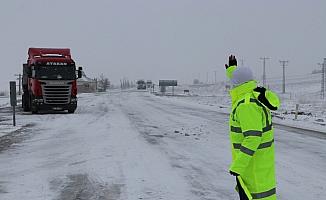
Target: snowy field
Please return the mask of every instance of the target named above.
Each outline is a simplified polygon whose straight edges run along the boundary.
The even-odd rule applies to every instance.
[[[115,91],[108,93],[80,95],[78,108],[75,114],[58,113],[33,115],[19,111],[17,117],[18,129],[0,138],[0,200],[19,200],[23,199],[44,200],[146,200],[233,200],[237,198],[234,188],[234,179],[228,172],[231,157],[228,133],[228,116],[222,113],[228,113],[227,100],[224,95],[211,97],[210,101],[186,98],[153,96],[147,92],[129,91]],[[280,126],[275,129],[277,180],[277,192],[280,200],[320,200],[326,196],[326,154],[325,137],[316,137],[298,130]],[[10,123],[10,107],[0,107],[0,126]],[[208,96],[213,94],[207,91]]]
[[[9,97],[5,96],[0,96],[0,107],[4,107],[9,105],[10,103]]]
[[[267,79],[267,84],[269,88],[278,93],[281,100],[281,108],[277,111],[273,113],[275,117],[274,121],[281,124],[324,132],[326,132],[326,96],[324,101],[321,98],[320,92],[321,84],[321,74],[305,74],[307,75],[295,76],[289,76],[286,81],[286,93],[282,94],[282,78],[273,78]],[[228,113],[230,108],[231,100],[223,82],[216,83],[218,84],[194,85],[183,85],[175,89],[176,96],[172,97],[166,97],[175,100],[181,100],[181,102],[189,102],[196,103],[213,107],[219,110],[223,110]],[[296,120],[295,119],[296,104],[300,105],[298,111],[299,114]],[[183,90],[189,90],[189,94],[184,94]],[[172,89],[169,89],[168,93],[171,93]]]
[[[10,100],[9,97],[5,96],[1,96],[0,99],[0,121],[0,137],[11,133],[15,131],[20,129],[21,127],[22,126],[18,125],[15,127],[12,126],[13,122],[12,121],[12,110],[13,109],[9,108],[10,104]],[[21,97],[19,96],[17,98],[19,102],[21,99]],[[8,114],[11,114],[9,118]]]

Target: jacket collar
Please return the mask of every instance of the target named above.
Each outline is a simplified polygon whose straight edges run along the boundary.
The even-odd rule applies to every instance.
[[[238,101],[243,98],[244,98],[245,94],[252,92],[257,86],[257,82],[253,80],[244,83],[238,86],[237,86],[230,90],[230,93],[232,101],[232,105],[233,105]]]

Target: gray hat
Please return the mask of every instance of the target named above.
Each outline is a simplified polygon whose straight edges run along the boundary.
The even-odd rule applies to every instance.
[[[239,85],[249,81],[254,80],[253,74],[250,68],[244,67],[237,67],[233,72],[232,78],[231,79],[231,83],[235,85]]]

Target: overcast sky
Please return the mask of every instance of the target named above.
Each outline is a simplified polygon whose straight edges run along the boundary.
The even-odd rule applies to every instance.
[[[200,76],[202,82],[206,82],[206,74],[209,73],[209,81],[213,80],[215,70],[218,80],[225,80],[224,65],[230,52],[236,54],[238,58],[244,59],[244,65],[251,67],[258,79],[262,72],[262,63],[259,57],[266,56],[271,58],[267,63],[267,76],[281,76],[280,59],[290,60],[287,73],[292,75],[310,73],[326,55],[326,0],[178,0],[43,0],[2,0],[0,4],[0,20],[1,26],[0,49],[1,62],[0,87],[7,87],[9,81],[14,79],[14,74],[22,72],[22,63],[26,62],[28,47],[69,47],[77,64],[84,67],[86,74],[91,77],[96,77],[103,73],[114,83],[118,83],[121,78],[125,77],[131,80],[138,79],[177,79],[188,84]]]

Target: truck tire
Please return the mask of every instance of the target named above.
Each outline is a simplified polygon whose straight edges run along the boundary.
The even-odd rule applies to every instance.
[[[23,111],[25,112],[29,112],[30,110],[30,102],[29,104],[30,99],[28,94],[24,93],[22,97],[22,101]]]
[[[68,113],[74,113],[75,111],[75,109],[68,109]]]
[[[36,109],[32,109],[32,114],[38,114],[38,110]]]
[[[22,95],[22,102],[21,106],[24,110],[24,95]]]
[[[36,106],[34,106],[32,102],[33,102],[34,98],[34,96],[32,95],[30,95],[30,99],[29,103],[30,109],[32,113],[33,114],[37,114],[38,112],[38,110]]]

